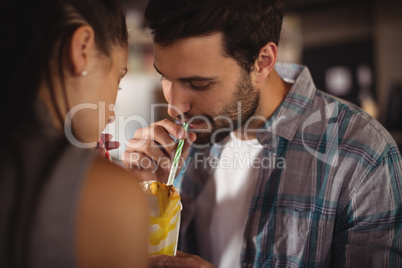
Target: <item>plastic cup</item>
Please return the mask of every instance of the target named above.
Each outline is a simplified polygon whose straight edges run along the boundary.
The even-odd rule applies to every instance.
[[[148,253],[151,255],[165,255],[174,256],[176,255],[180,225],[180,219],[182,206],[179,193],[173,186],[169,186],[161,182],[155,181],[149,181],[147,182],[142,182],[141,186],[144,192],[147,193],[150,207],[150,216],[149,223],[150,221],[149,231],[150,229],[148,244]]]

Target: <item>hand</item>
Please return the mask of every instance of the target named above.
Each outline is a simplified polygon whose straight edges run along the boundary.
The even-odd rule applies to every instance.
[[[185,142],[182,151],[181,157],[178,163],[178,170],[180,170],[188,154],[188,150],[193,142],[196,140],[196,134],[191,132],[186,133],[183,127],[169,120],[166,119],[150,125],[149,127],[137,129],[134,134],[134,138],[129,140],[126,151],[122,156],[122,161],[125,166],[130,169],[136,169],[152,171],[152,172],[159,181],[167,182],[169,173],[177,147],[178,143],[174,141],[171,136],[173,136],[179,139],[185,139]]]
[[[176,256],[157,255],[151,256],[150,257],[150,267],[189,267],[206,268],[210,268],[215,267],[214,265],[204,260],[200,257],[198,256],[177,251],[177,252]]]
[[[109,158],[109,155],[108,150],[111,150],[119,148],[120,144],[120,143],[116,141],[112,141],[113,136],[110,134],[106,134],[102,133],[100,138],[103,144],[103,146],[98,146],[98,148],[96,150],[99,156],[102,157]]]

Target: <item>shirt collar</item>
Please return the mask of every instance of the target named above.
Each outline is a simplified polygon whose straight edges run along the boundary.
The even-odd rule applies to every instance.
[[[275,68],[281,78],[288,82],[294,83],[291,88],[286,97],[270,119],[261,127],[261,132],[257,133],[257,139],[262,144],[266,143],[275,136],[279,136],[290,141],[293,139],[304,115],[312,102],[316,92],[316,88],[313,81],[310,73],[307,67],[302,65],[292,64],[276,63]]]

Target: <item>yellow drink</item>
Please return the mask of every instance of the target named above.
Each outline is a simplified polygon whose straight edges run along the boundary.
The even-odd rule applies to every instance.
[[[176,254],[178,239],[180,224],[180,215],[182,207],[180,200],[180,196],[177,190],[173,186],[169,186],[161,182],[155,181],[150,181],[148,182],[143,182],[142,185],[143,190],[147,193],[150,204],[150,230],[148,250],[150,255],[166,255],[175,256]]]

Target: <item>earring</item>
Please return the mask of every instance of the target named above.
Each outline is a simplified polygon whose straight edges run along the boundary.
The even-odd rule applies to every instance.
[[[85,70],[83,72],[82,70],[81,76],[85,76],[89,73]]]

